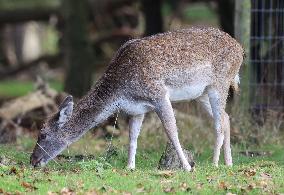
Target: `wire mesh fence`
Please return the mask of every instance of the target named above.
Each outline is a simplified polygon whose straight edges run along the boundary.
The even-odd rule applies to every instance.
[[[269,111],[274,111],[278,113],[284,113],[284,0],[251,0],[251,31],[250,44],[251,42],[250,61],[251,67],[250,94],[251,108],[254,114],[258,116],[262,116]]]

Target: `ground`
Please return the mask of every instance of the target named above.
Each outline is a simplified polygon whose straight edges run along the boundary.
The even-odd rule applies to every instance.
[[[55,160],[58,164],[54,162],[50,162],[47,167],[34,169],[29,164],[29,158],[32,148],[35,143],[35,139],[25,138],[21,138],[16,144],[4,145],[0,146],[0,157],[1,161],[0,170],[0,192],[10,193],[47,194],[45,193],[70,194],[74,192],[81,194],[86,193],[108,194],[111,193],[126,194],[149,193],[155,194],[172,193],[185,194],[189,193],[198,194],[279,194],[284,193],[284,159],[283,146],[272,145],[257,147],[245,148],[244,146],[234,145],[233,150],[234,165],[232,168],[224,166],[222,161],[220,166],[217,168],[211,165],[211,149],[206,147],[201,154],[196,155],[196,167],[194,171],[189,173],[181,170],[175,171],[161,171],[156,168],[165,143],[158,147],[153,144],[148,147],[143,136],[139,142],[140,147],[137,156],[137,168],[134,172],[125,169],[127,158],[127,147],[123,138],[118,138],[112,141],[113,147],[107,161],[105,160],[108,141],[92,139],[92,135],[89,133],[80,140],[80,141],[64,152],[65,155],[74,156],[74,154],[84,154],[86,157],[80,160],[80,156],[75,159],[67,160],[63,158]],[[249,157],[239,152],[244,150],[260,152],[253,152],[261,156]],[[91,156],[87,159],[92,150],[95,157]]]
[[[0,146],[0,194],[70,194],[74,193],[81,194],[133,194],[142,193],[161,194],[166,193],[189,194],[280,194],[284,194],[284,157],[283,132],[273,126],[262,126],[248,125],[249,121],[246,117],[230,113],[232,125],[233,156],[234,167],[224,167],[222,159],[218,168],[211,165],[214,135],[212,129],[212,124],[204,114],[190,105],[183,104],[175,106],[186,113],[176,112],[181,144],[195,153],[196,169],[189,173],[181,170],[171,171],[165,171],[157,170],[158,163],[167,141],[165,134],[157,117],[153,114],[147,115],[143,124],[143,129],[138,141],[137,167],[135,171],[126,170],[128,133],[125,129],[126,124],[122,124],[123,119],[119,119],[119,125],[122,132],[119,137],[115,137],[112,141],[112,148],[108,146],[111,141],[100,138],[94,139],[93,133],[89,132],[64,152],[65,157],[71,156],[70,161],[62,157],[56,159],[57,165],[53,160],[44,168],[34,168],[29,165],[29,158],[37,139],[29,134],[18,135],[18,142]],[[3,82],[0,88],[5,85],[7,90],[0,90],[1,96],[8,97],[21,95],[32,88],[32,83],[24,83],[20,88],[17,83],[9,82],[9,86]],[[59,84],[53,83],[54,87],[61,88]],[[19,88],[25,91],[15,90]]]

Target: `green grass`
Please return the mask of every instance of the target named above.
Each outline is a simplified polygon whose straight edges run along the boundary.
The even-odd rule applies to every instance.
[[[148,148],[140,143],[140,148],[137,155],[137,169],[134,171],[129,171],[125,169],[127,158],[127,150],[126,145],[115,139],[114,144],[119,148],[116,155],[112,156],[107,162],[97,156],[96,160],[69,162],[56,160],[62,164],[57,166],[54,162],[50,162],[47,167],[35,169],[29,166],[29,157],[34,141],[30,139],[26,138],[14,145],[0,146],[0,155],[2,165],[0,167],[0,191],[14,193],[45,194],[49,192],[73,191],[79,193],[93,192],[102,193],[131,193],[135,194],[141,192],[155,194],[169,193],[186,194],[190,193],[195,194],[211,194],[215,193],[220,194],[232,193],[237,194],[277,194],[284,193],[284,151],[282,146],[269,146],[261,148],[250,148],[253,150],[262,150],[271,152],[271,156],[255,157],[247,157],[239,154],[240,147],[235,146],[233,156],[235,164],[232,168],[221,165],[217,168],[211,165],[211,151],[207,149],[196,158],[197,166],[194,172],[189,173],[182,171],[160,171],[156,169],[163,146],[152,148]],[[90,148],[102,142],[102,140],[94,140],[85,136],[77,143],[70,148],[70,154],[81,153],[88,142],[88,153],[92,152]],[[105,146],[102,146],[101,156],[104,156]]]
[[[196,22],[201,24],[205,22],[205,23],[212,24],[218,24],[218,17],[216,12],[211,8],[205,4],[203,3],[195,3],[188,6],[184,9],[183,15],[187,21],[195,23]]]
[[[14,80],[6,80],[0,82],[0,96],[5,97],[15,97],[24,95],[34,90],[34,83],[31,81],[25,81],[25,82]],[[62,84],[56,81],[53,81],[49,83],[50,85],[50,87],[54,88],[57,90],[62,91],[63,86],[62,85]]]

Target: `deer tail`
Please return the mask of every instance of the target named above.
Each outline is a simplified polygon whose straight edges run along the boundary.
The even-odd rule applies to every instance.
[[[240,80],[239,74],[237,74],[231,82],[231,86],[235,92],[239,92],[239,88]]]

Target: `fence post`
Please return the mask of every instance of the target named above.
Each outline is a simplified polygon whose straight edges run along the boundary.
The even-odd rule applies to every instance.
[[[251,0],[236,0],[235,3],[235,10],[234,33],[235,37],[242,45],[245,51],[245,56],[244,62],[241,68],[240,74],[241,80],[241,92],[240,97],[238,101],[238,107],[242,110],[240,111],[245,111],[249,108],[250,100],[249,84],[250,80],[250,66],[249,62],[250,54],[250,41],[251,19]]]

